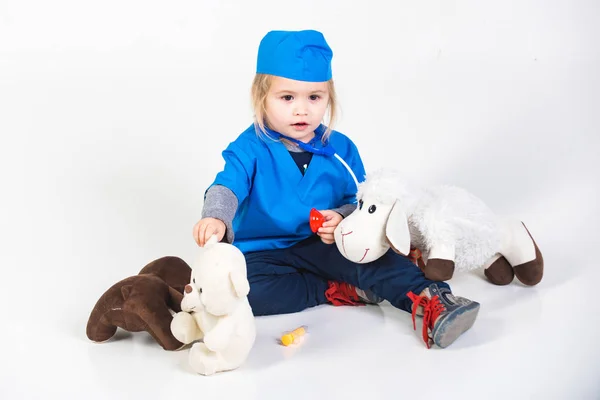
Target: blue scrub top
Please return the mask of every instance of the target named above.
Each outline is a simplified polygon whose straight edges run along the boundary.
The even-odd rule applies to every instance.
[[[235,237],[233,244],[244,253],[282,248],[286,248],[312,235],[309,224],[309,214],[312,207],[320,210],[337,208],[343,205],[356,203],[356,195],[357,189],[353,178],[339,160],[332,156],[314,154],[312,160],[303,176],[284,144],[279,141],[258,135],[253,124],[223,151],[222,155],[225,161],[224,169],[218,173],[212,185],[222,185],[228,187],[238,198],[238,207],[233,222]],[[356,146],[348,137],[334,130],[329,138],[329,142],[339,156],[351,167],[359,182],[365,179],[365,170]],[[322,125],[315,131],[317,140],[312,141],[315,147],[324,147],[320,139],[326,127]]]

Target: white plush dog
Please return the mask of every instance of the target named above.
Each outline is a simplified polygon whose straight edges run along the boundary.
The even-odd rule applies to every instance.
[[[208,375],[237,368],[245,361],[254,343],[256,335],[255,319],[247,298],[249,291],[245,259],[242,253],[235,246],[225,243],[217,243],[214,235],[201,250],[199,248],[199,255],[192,267],[191,283],[186,285],[181,307],[182,311],[175,315],[171,324],[171,330],[176,339],[185,344],[203,339],[203,343],[194,343],[190,351],[189,358],[190,364],[195,371],[203,375]]]
[[[452,277],[455,269],[460,272],[485,267],[485,275],[493,284],[504,285],[511,283],[515,275],[525,285],[535,285],[541,281],[543,273],[543,259],[539,249],[523,222],[498,217],[479,199],[463,189],[451,186],[440,186],[423,188],[410,184],[393,170],[380,170],[367,176],[365,181],[360,184],[357,194],[358,208],[339,224],[334,232],[336,244],[344,257],[356,263],[366,263],[376,260],[391,248],[401,254],[408,255],[412,247],[422,251],[422,261],[420,265],[428,279],[439,281],[447,280]]]

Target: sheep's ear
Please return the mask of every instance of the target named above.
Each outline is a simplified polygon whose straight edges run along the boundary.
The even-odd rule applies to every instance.
[[[386,226],[386,236],[393,250],[400,254],[407,256],[410,251],[410,235],[407,218],[399,200],[396,200],[389,215]]]

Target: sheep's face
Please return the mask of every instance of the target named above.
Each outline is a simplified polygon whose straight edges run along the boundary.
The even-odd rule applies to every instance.
[[[337,227],[334,233],[337,247],[343,256],[351,261],[358,263],[367,263],[376,260],[388,251],[390,246],[386,238],[386,234],[385,227],[393,205],[374,201],[368,197],[364,197],[358,201],[358,206],[354,212],[343,220]]]
[[[350,261],[363,264],[376,260],[385,254],[392,246],[396,252],[406,255],[410,252],[410,236],[406,218],[399,201],[391,202],[382,202],[368,196],[360,197],[357,209],[339,224],[334,232],[336,244],[341,254]]]

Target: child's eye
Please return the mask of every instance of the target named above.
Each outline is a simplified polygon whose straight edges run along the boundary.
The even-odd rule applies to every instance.
[[[314,101],[319,99],[321,97],[318,95],[312,95],[309,97],[311,101]]]
[[[294,98],[290,95],[285,95],[281,97],[281,98],[286,101],[290,101]]]

